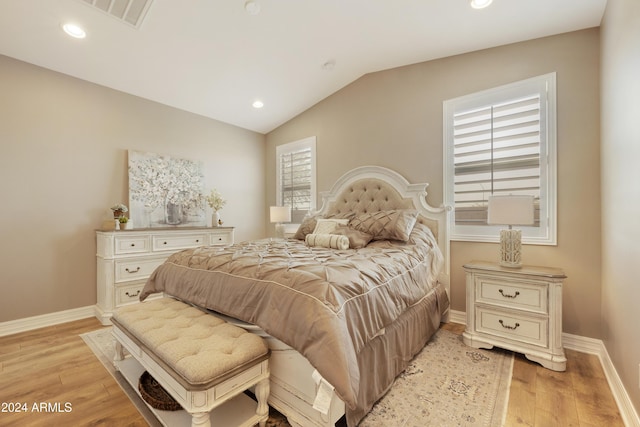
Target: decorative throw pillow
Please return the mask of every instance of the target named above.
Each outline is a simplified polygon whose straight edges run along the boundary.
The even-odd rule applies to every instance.
[[[361,231],[357,230],[346,225],[340,225],[331,233],[337,235],[343,235],[347,237],[349,241],[349,247],[353,249],[357,249],[365,247],[372,239],[371,235]]]
[[[317,219],[316,225],[313,231],[314,234],[330,234],[340,225],[346,225],[349,223],[349,219],[337,219],[333,218],[331,219]]]
[[[409,236],[416,222],[418,213],[414,210],[389,210],[385,211],[380,211],[362,214],[357,216],[350,221],[349,226],[355,229],[371,235],[374,240],[397,240],[405,242],[409,239]]]
[[[349,239],[345,236],[341,235],[329,234],[320,234],[310,233],[305,238],[305,243],[310,246],[329,248],[343,250],[349,249]]]
[[[318,217],[305,217],[302,222],[295,234],[293,238],[300,240],[305,240],[306,235],[311,233],[314,231]]]

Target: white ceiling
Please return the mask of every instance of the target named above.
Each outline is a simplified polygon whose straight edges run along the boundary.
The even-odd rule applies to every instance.
[[[495,0],[488,9],[472,10],[468,0],[254,0],[262,7],[259,15],[250,15],[244,8],[245,0],[153,0],[142,25],[136,29],[78,0],[0,0],[0,54],[11,57],[141,97],[262,133],[267,133],[346,85],[367,73],[500,45],[592,27],[599,26],[607,0]],[[84,40],[72,39],[61,31],[61,23],[72,21],[86,28],[87,36]],[[253,109],[252,104],[257,98],[264,102],[263,109]],[[334,61],[334,69],[324,70],[323,64]]]

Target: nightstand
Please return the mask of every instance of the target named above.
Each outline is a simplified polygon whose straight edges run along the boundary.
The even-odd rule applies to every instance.
[[[555,371],[564,371],[566,367],[566,359],[562,344],[562,285],[566,276],[561,269],[532,266],[523,266],[519,268],[503,267],[496,263],[474,261],[464,265],[466,276],[466,329],[462,336],[465,344],[475,348],[491,348],[495,346],[525,354],[527,358]]]

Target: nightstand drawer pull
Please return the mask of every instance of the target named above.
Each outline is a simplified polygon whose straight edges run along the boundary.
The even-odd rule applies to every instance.
[[[139,266],[134,270],[129,270],[129,268],[125,268],[125,271],[132,274],[138,273],[140,271],[140,267]]]
[[[130,294],[129,292],[125,292],[125,294],[126,296],[131,298],[138,297],[140,295],[141,291],[141,290],[138,289],[136,293],[134,294]]]
[[[502,319],[500,319],[499,322],[503,328],[511,330],[513,330],[517,329],[520,325],[519,323],[515,323],[515,326],[513,326],[505,325]]]
[[[516,291],[515,294],[512,295],[506,294],[503,292],[503,289],[499,289],[499,292],[503,297],[508,298],[516,298],[521,293],[518,291]]]

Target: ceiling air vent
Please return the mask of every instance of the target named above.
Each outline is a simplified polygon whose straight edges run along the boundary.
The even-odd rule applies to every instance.
[[[144,18],[153,0],[81,0],[85,3],[127,24],[136,28],[140,28]]]

